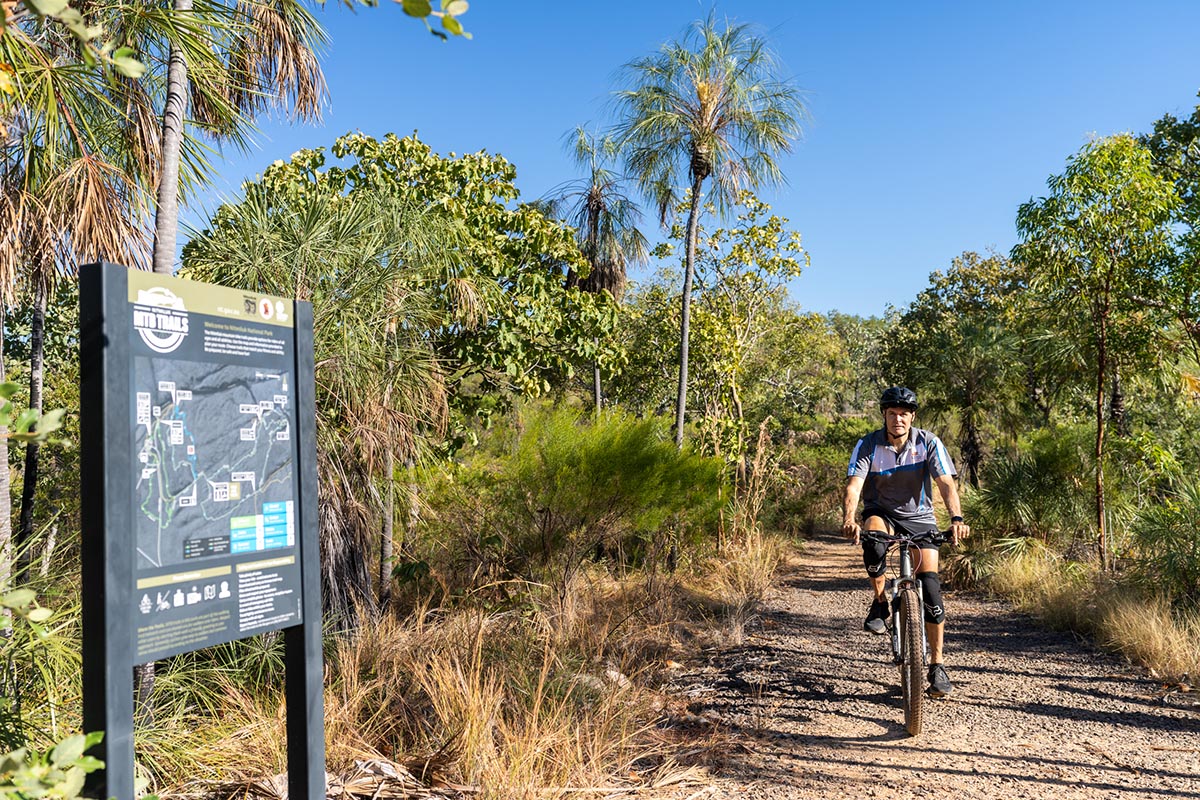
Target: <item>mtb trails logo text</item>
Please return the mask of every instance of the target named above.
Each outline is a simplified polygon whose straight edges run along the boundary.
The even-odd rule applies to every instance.
[[[138,290],[133,312],[133,324],[138,333],[147,346],[156,352],[166,354],[177,349],[189,332],[189,316],[184,306],[182,299],[166,288],[154,287],[146,290]]]

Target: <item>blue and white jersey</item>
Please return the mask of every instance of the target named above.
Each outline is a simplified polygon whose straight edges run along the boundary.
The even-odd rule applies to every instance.
[[[889,444],[885,429],[876,430],[859,440],[850,457],[848,477],[864,477],[862,500],[866,508],[876,508],[899,520],[935,524],[932,496],[932,480],[940,476],[957,474],[953,463],[944,445],[937,436],[923,429],[911,428],[905,445],[899,450]]]

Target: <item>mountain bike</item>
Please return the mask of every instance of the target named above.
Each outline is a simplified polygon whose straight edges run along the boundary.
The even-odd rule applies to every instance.
[[[899,548],[899,565],[897,574],[885,582],[885,596],[889,600],[891,644],[894,663],[899,666],[905,724],[910,735],[917,736],[921,733],[924,693],[922,689],[928,650],[923,621],[923,599],[921,586],[916,577],[910,548],[942,544],[951,538],[949,532],[932,531],[915,535],[902,532],[896,533],[864,530],[859,533],[862,539],[886,545],[889,553],[894,548]]]

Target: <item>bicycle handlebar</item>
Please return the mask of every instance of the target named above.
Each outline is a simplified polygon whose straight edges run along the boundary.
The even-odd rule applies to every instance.
[[[899,533],[889,533],[881,531],[869,530],[864,529],[859,532],[860,539],[871,541],[888,545],[904,545],[917,546],[924,544],[940,545],[952,540],[952,531],[930,531],[917,534]]]

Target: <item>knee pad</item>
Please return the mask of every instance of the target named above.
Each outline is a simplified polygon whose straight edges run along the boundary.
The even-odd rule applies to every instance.
[[[873,578],[877,578],[885,573],[887,565],[886,560],[887,546],[881,543],[862,540],[863,556],[863,561],[868,575]]]
[[[945,618],[945,612],[940,587],[940,580],[938,572],[921,572],[915,576],[922,586],[924,618],[926,622],[937,624],[944,622]]]

